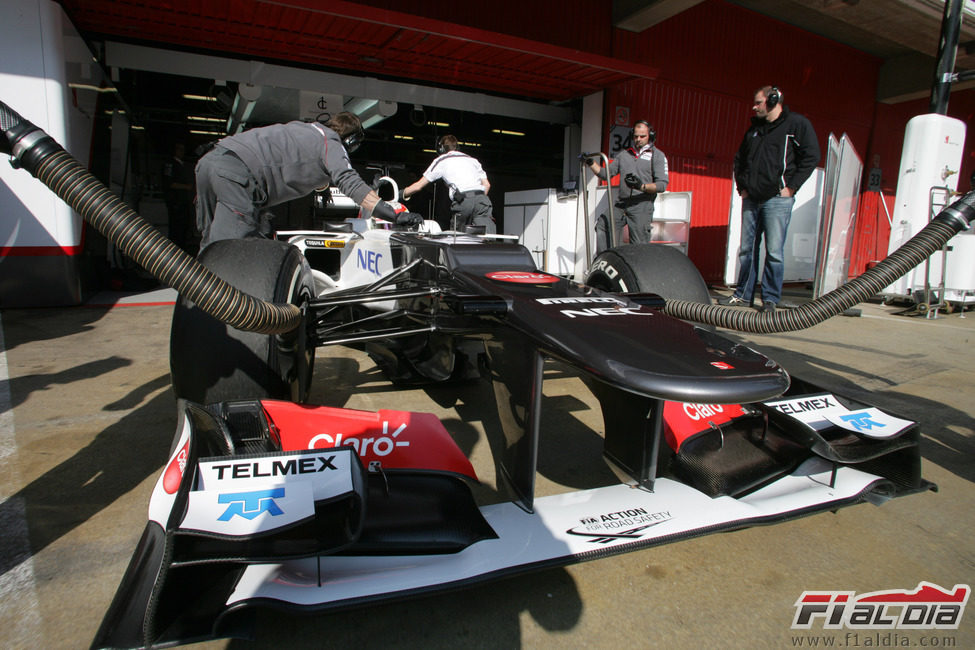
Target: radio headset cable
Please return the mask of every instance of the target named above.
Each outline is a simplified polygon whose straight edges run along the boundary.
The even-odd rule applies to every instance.
[[[268,334],[280,334],[294,330],[302,323],[302,312],[297,306],[290,304],[274,304],[256,299],[240,291],[215,275],[198,261],[174,244],[111,192],[92,174],[46,133],[0,101],[0,152],[12,156],[12,164],[29,172],[49,188],[125,254],[165,284],[173,288],[214,318],[240,330]]]

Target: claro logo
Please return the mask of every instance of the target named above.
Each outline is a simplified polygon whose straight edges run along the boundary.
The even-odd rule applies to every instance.
[[[186,467],[188,456],[188,449],[189,441],[187,441],[170,462],[164,474],[162,485],[165,492],[169,494],[174,494],[178,489]]]
[[[324,433],[316,435],[308,443],[308,449],[325,448],[344,445],[349,445],[354,448],[360,457],[365,457],[370,454],[381,457],[389,455],[395,448],[411,446],[409,440],[397,440],[407,427],[405,423],[400,425],[395,431],[389,434],[389,422],[383,422],[382,435],[377,437],[355,436],[346,437],[343,433],[332,434]]]
[[[558,282],[560,278],[546,273],[517,271],[499,271],[486,274],[487,278],[497,281],[524,284],[548,284]]]

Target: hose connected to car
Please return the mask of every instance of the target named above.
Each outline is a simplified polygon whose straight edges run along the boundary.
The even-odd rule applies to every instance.
[[[293,304],[274,304],[256,299],[231,286],[177,246],[113,194],[93,175],[51,137],[0,101],[0,153],[11,155],[16,163],[41,181],[128,256],[162,282],[176,290],[211,316],[237,329],[267,334],[285,333],[299,326],[302,316],[300,309]]]
[[[793,309],[778,310],[773,313],[760,313],[687,301],[668,300],[664,309],[669,315],[685,320],[704,323],[742,332],[769,333],[793,331],[811,327],[877,294],[944,246],[957,233],[968,228],[975,217],[975,191],[970,191],[938,214],[933,220],[913,237],[876,266],[853,280],[818,298]]]

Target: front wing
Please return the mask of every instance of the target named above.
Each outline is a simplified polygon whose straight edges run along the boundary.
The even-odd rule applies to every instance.
[[[181,423],[170,460],[154,487],[146,530],[94,642],[94,647],[145,647],[249,634],[254,606],[308,611],[336,609],[463,586],[531,570],[581,562],[720,531],[771,523],[867,501],[876,502],[934,487],[921,478],[918,426],[799,381],[787,395],[770,402],[730,406],[669,403],[653,443],[661,445],[653,488],[630,482],[536,498],[528,509],[520,499],[483,505],[476,503],[468,484],[477,480],[473,468],[439,421],[431,415],[397,411],[365,412],[271,401],[228,403],[203,407],[183,401]],[[873,430],[860,434],[842,420],[873,423]],[[795,411],[822,407],[822,417],[799,417]]]

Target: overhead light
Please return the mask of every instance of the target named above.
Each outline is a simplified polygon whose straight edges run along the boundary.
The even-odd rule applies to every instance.
[[[226,135],[225,132],[221,131],[196,130],[191,130],[188,132],[192,134],[203,135],[209,135],[222,136]]]
[[[217,117],[197,116],[187,116],[187,120],[195,121],[210,122],[214,122],[223,123],[225,120],[222,118]]]
[[[193,94],[182,94],[182,97],[186,99],[204,101],[210,101],[215,102],[219,100],[216,97],[212,96]]]
[[[421,150],[421,152],[426,153],[437,153],[435,150],[427,148],[425,148]]]
[[[250,119],[252,113],[256,106],[258,100],[263,93],[263,86],[246,83],[238,86],[237,93],[233,103],[227,123],[226,131],[229,133],[235,134],[241,132]]]
[[[75,83],[69,83],[68,86],[74,89],[91,90],[100,93],[118,93],[117,89],[113,87],[100,87],[89,84]]]
[[[352,98],[344,104],[344,109],[355,114],[359,117],[364,129],[370,128],[385,119],[395,114],[398,109],[398,103],[394,101],[363,98]]]
[[[492,133],[506,135],[521,136],[525,136],[525,133],[516,131],[505,130],[501,129],[492,129]]]
[[[473,142],[459,141],[458,144],[462,146],[473,147],[479,147],[482,145],[479,143]]]
[[[140,131],[145,130],[145,127],[140,125],[131,125],[130,129],[131,128],[133,130],[138,130]]]
[[[448,123],[439,122],[433,121],[429,121],[428,120],[427,125],[431,126],[444,127],[448,127],[451,125]]]
[[[402,140],[410,140],[410,141],[414,140],[414,136],[404,135],[394,134],[393,138],[395,139]]]

